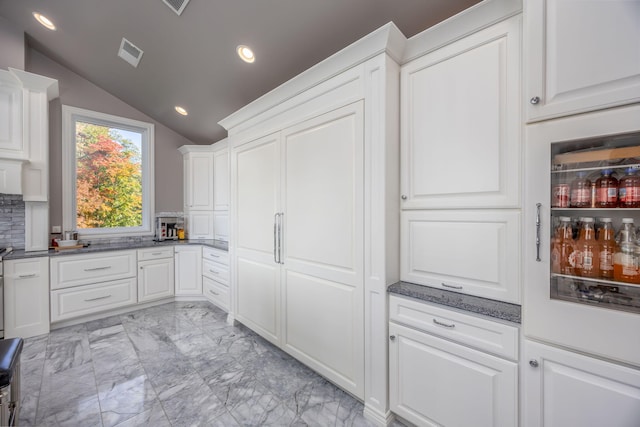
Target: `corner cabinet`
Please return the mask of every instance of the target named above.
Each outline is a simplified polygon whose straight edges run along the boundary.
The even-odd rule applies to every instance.
[[[48,333],[50,328],[49,317],[49,257],[41,257],[16,260],[5,260],[4,265],[4,302],[5,338],[21,337],[25,338]]]
[[[174,247],[175,253],[175,296],[202,296],[202,247],[199,245],[188,245],[186,246],[178,246]]]
[[[520,70],[521,16],[516,16],[459,40],[403,65],[401,72],[401,204],[403,209],[519,207],[521,126],[520,109]]]
[[[525,96],[528,121],[536,121],[633,103],[640,101],[640,0],[583,1],[567,0],[539,0],[526,2],[526,44],[525,66],[528,75]]]
[[[635,369],[563,350],[536,342],[527,340],[524,344],[523,372],[524,384],[522,404],[524,413],[523,427],[557,426],[586,426],[635,427],[640,425],[640,370]]]
[[[179,149],[183,155],[184,169],[184,204],[185,210],[213,210],[213,155],[209,146],[184,146]]]

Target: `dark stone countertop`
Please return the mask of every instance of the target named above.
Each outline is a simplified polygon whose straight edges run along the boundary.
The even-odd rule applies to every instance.
[[[197,240],[176,240],[154,241],[126,242],[103,244],[92,244],[83,248],[58,250],[52,249],[45,251],[34,251],[26,252],[23,250],[14,250],[8,254],[2,256],[3,260],[21,259],[28,258],[48,256],[48,257],[70,255],[84,254],[108,251],[152,248],[162,246],[174,246],[197,245],[206,246],[226,251],[228,251],[228,242],[217,240],[210,240],[201,239]]]
[[[405,282],[398,282],[388,287],[388,292],[391,294],[401,295],[461,310],[507,321],[519,324],[521,323],[521,309],[520,305],[513,304],[441,289]]]

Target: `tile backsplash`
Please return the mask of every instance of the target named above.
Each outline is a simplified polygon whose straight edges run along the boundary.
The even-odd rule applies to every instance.
[[[16,249],[24,249],[25,245],[25,204],[21,195],[0,194],[0,247],[6,247],[10,246]]]

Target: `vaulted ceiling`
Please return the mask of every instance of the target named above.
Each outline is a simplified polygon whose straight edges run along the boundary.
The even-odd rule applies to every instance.
[[[216,123],[231,113],[388,22],[392,21],[408,38],[471,6],[480,0],[190,0],[180,16],[160,0],[0,0],[0,15],[25,31],[29,45],[197,144],[209,144],[226,136],[226,131]],[[123,36],[144,52],[137,69],[120,59],[117,55]],[[243,63],[235,52],[240,44],[251,46],[257,59],[251,64]],[[57,31],[47,30],[35,21],[32,14],[36,10],[55,22]],[[174,109],[175,105],[185,106],[189,116],[179,116]],[[170,0],[175,4],[184,0]]]

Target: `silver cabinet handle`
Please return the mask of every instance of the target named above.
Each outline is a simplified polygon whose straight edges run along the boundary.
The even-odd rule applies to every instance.
[[[283,227],[283,219],[284,213],[279,213],[278,230],[278,262],[281,264],[285,264],[282,260],[282,255]]]
[[[273,238],[273,246],[274,250],[273,250],[274,258],[274,262],[278,264],[277,253],[277,239],[278,227],[277,229],[278,218],[279,214],[277,212],[274,216]]]
[[[219,255],[211,254],[211,256],[215,258],[219,258],[220,256]]]
[[[106,270],[111,268],[111,266],[103,266],[105,267],[100,267],[85,269],[83,270],[87,272],[92,271]]]
[[[537,105],[540,101],[541,100],[540,97],[536,96],[535,96],[530,99],[530,103],[533,105]]]
[[[539,362],[537,360],[533,359],[529,361],[529,365],[534,368],[537,368],[539,366]]]
[[[160,252],[155,252],[150,255],[155,256],[162,255],[162,253]]]
[[[539,262],[541,261],[540,255],[541,235],[541,203],[537,203],[536,206],[536,261]]]
[[[455,324],[449,324],[441,322],[434,318],[433,321],[434,324],[444,327],[452,329],[453,328],[455,328]]]
[[[32,274],[20,275],[17,277],[20,279],[28,278],[37,277],[37,274],[33,273]]]
[[[401,199],[403,200],[407,200],[407,196],[405,195],[401,195]]]
[[[214,274],[218,275],[221,274],[217,271],[210,269],[209,268],[209,272],[213,273]]]
[[[111,295],[108,295],[104,296],[98,297],[87,299],[83,300],[86,302],[87,302],[99,300],[106,299],[111,297]]]
[[[450,285],[445,283],[441,283],[441,286],[448,288],[460,290],[463,289],[463,286],[455,285]]]
[[[209,290],[210,293],[216,296],[219,296],[219,294],[211,290]]]
[[[388,338],[392,341],[395,341],[396,337],[395,335],[392,335]]]

